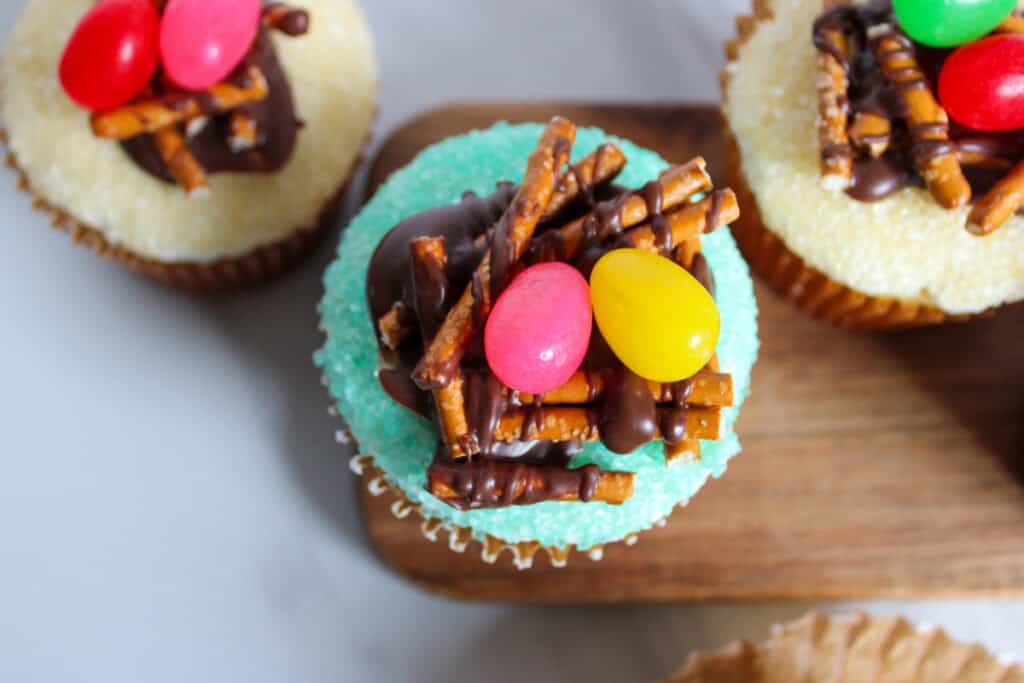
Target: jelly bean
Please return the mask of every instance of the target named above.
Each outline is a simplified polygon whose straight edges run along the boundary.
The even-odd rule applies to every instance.
[[[252,45],[259,29],[261,10],[260,0],[170,0],[163,15],[160,36],[160,49],[164,68],[171,80],[179,86],[189,90],[204,90],[226,78],[240,63]]]
[[[925,45],[936,47],[952,47],[970,42],[988,34],[1012,12],[1016,5],[1016,0],[894,0],[893,6],[901,27],[912,39]]]
[[[541,394],[562,386],[580,366],[588,348],[592,326],[592,313],[587,282],[578,271],[565,263],[551,262],[529,267],[512,280],[496,301],[486,323],[484,339],[485,354],[491,370],[508,387],[526,393]]]
[[[678,381],[693,375],[705,366],[715,352],[720,326],[718,310],[712,296],[691,274],[670,259],[635,249],[617,249],[603,256],[594,267],[590,280],[595,320],[609,346],[627,368],[643,378],[664,382]]]
[[[138,95],[152,78],[158,66],[159,17],[151,0],[102,0],[83,17],[66,45],[59,67],[59,78],[66,93],[79,105],[92,111],[106,111],[123,105]]]
[[[950,116],[962,125],[979,130],[1002,131],[1024,127],[1024,35],[999,35],[986,38],[958,49],[949,56],[943,66],[938,81],[939,98]]]

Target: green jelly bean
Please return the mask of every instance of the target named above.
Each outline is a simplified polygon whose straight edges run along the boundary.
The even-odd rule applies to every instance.
[[[916,42],[933,47],[951,47],[971,42],[988,34],[1012,12],[1016,5],[1015,0],[894,0],[894,9],[902,29]]]

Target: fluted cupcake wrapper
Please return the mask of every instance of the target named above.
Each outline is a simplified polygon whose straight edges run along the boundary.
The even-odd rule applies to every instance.
[[[564,547],[544,546],[534,540],[512,543],[487,534],[481,539],[476,537],[471,529],[449,524],[425,514],[420,506],[410,502],[398,487],[391,485],[387,480],[384,472],[375,466],[373,457],[368,455],[353,455],[350,461],[350,469],[358,476],[368,492],[374,496],[388,495],[392,500],[390,511],[398,520],[412,517],[420,519],[420,530],[425,539],[435,543],[446,533],[450,551],[463,554],[478,544],[481,560],[486,564],[496,564],[507,550],[516,568],[522,571],[533,568],[538,551],[543,551],[552,567],[559,568],[567,566],[571,556],[584,555],[593,561],[601,561],[608,544],[591,547],[586,550],[581,550],[572,545]],[[640,534],[632,533],[618,541],[627,546],[636,545]],[[352,443],[352,436],[346,430],[338,433],[338,440],[342,443]],[[667,519],[663,518],[656,522],[654,526],[660,528],[667,524]],[[688,501],[683,501],[678,507],[684,507]]]
[[[902,618],[873,618],[861,613],[836,617],[813,613],[795,622],[775,627],[770,640],[756,645],[742,640],[716,651],[692,653],[683,668],[664,683],[723,683],[737,681],[748,683],[787,683],[795,681],[843,683],[925,681],[932,683],[1024,683],[1024,668],[994,656],[978,645],[957,642],[940,629],[915,628]]]
[[[356,161],[333,197],[324,204],[314,225],[296,228],[293,233],[281,240],[257,247],[242,255],[209,262],[193,262],[185,261],[167,262],[146,258],[120,245],[110,243],[100,230],[78,219],[63,208],[56,206],[34,189],[28,175],[19,165],[16,156],[7,144],[6,132],[0,131],[0,143],[8,148],[3,163],[17,174],[17,188],[30,196],[33,208],[49,215],[52,227],[66,232],[74,243],[87,247],[97,254],[170,287],[193,292],[210,292],[234,290],[263,284],[285,273],[311,252],[331,226],[363,156]]]

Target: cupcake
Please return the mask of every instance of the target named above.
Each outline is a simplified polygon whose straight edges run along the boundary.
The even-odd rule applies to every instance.
[[[739,37],[727,46],[728,65],[722,75],[724,97],[723,110],[731,140],[730,178],[743,212],[733,231],[752,268],[805,312],[848,328],[888,329],[968,318],[1024,298],[1024,218],[1017,214],[1024,199],[1024,141],[1019,103],[1011,102],[1014,56],[1023,52],[1022,20],[1009,15],[1014,2],[942,3],[918,16],[915,3],[867,2],[836,3],[817,0],[757,0],[754,15],[738,20]]]
[[[166,284],[188,289],[213,290],[256,284],[279,274],[305,254],[330,223],[363,147],[375,113],[376,69],[372,41],[361,10],[353,0],[302,0],[301,7],[247,0],[100,0],[30,0],[10,33],[0,71],[0,124],[8,150],[7,163],[20,175],[20,187],[76,241]]]
[[[691,655],[685,666],[665,683],[723,683],[737,681],[748,683],[789,683],[793,681],[840,683],[927,681],[931,683],[1019,683],[1024,681],[1024,668],[998,659],[979,646],[956,642],[939,629],[916,629],[902,618],[874,618],[858,613],[840,618],[813,613],[798,621],[774,628],[770,641],[755,645],[743,640],[713,652],[698,652]]]
[[[541,547],[556,567],[565,564],[573,548],[599,560],[604,545],[634,539],[687,501],[740,450],[733,427],[757,351],[756,306],[748,272],[728,232],[716,228],[737,218],[736,196],[729,190],[714,190],[701,158],[671,168],[653,152],[557,117],[548,124],[496,125],[432,145],[386,182],[348,228],[325,280],[326,294],[319,308],[327,343],[315,356],[338,411],[348,425],[342,440],[355,442],[353,465],[375,494],[390,493],[398,517],[417,511],[427,539],[446,529],[454,551],[478,541],[488,563],[509,548],[519,569],[529,567]]]

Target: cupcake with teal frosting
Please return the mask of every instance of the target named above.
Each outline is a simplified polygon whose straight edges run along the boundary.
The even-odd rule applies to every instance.
[[[519,568],[529,567],[540,548],[554,565],[564,565],[573,549],[600,559],[604,547],[660,524],[713,477],[720,477],[741,445],[732,428],[746,394],[758,346],[755,299],[748,271],[725,225],[738,218],[736,198],[730,190],[714,190],[701,157],[676,166],[631,143],[557,117],[546,124],[500,125],[445,140],[427,149],[385,183],[349,227],[325,279],[326,293],[319,309],[327,340],[315,357],[358,453],[351,463],[374,492],[394,495],[396,514],[418,513],[427,539],[446,529],[456,550],[478,541],[484,561],[493,562],[508,548]]]

